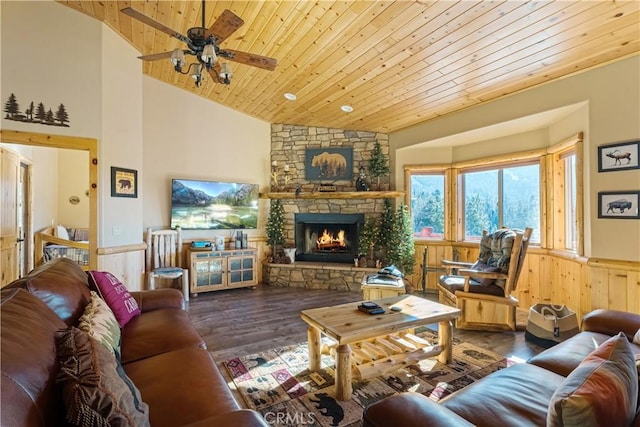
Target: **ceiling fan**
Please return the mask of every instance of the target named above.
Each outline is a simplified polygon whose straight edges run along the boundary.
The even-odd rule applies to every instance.
[[[223,12],[209,28],[205,28],[205,1],[202,0],[202,26],[190,28],[187,32],[187,37],[130,7],[123,8],[121,12],[139,21],[182,41],[187,45],[188,49],[177,49],[168,52],[139,56],[141,60],[152,61],[170,58],[175,70],[182,74],[190,74],[198,87],[201,85],[203,68],[207,70],[214,80],[228,85],[232,76],[231,68],[227,62],[222,64],[218,61],[220,57],[243,64],[272,71],[278,63],[276,59],[240,51],[220,48],[220,44],[244,24],[243,20],[226,8]],[[194,55],[198,62],[190,64],[186,72],[182,71],[185,61],[185,55]]]

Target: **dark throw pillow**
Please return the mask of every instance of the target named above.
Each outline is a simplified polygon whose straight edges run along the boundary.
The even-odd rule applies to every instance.
[[[123,368],[111,352],[103,345],[78,328],[72,327],[56,333],[56,344],[59,367],[57,381],[62,384],[62,391],[68,422],[74,426],[91,427],[96,426],[128,426],[132,427],[149,426],[149,409],[147,404],[143,402],[139,391],[125,373]]]
[[[482,272],[501,272],[501,268],[496,266],[490,266],[485,264],[481,261],[477,261],[470,269],[475,270]],[[496,278],[487,278],[476,276],[470,276],[471,279],[475,281],[484,286],[489,286],[496,283]]]

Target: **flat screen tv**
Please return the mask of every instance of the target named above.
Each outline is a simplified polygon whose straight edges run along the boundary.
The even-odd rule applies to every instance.
[[[251,184],[200,180],[172,179],[171,206],[171,228],[179,226],[184,230],[246,229],[257,229],[259,184]]]

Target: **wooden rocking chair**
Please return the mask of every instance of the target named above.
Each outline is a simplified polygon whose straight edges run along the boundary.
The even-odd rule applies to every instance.
[[[519,301],[512,294],[515,290],[520,272],[522,268],[532,231],[531,227],[524,230],[502,229],[490,234],[485,231],[481,240],[478,261],[474,263],[443,261],[443,266],[451,271],[448,275],[440,276],[438,287],[440,302],[458,308],[462,311],[461,315],[456,321],[456,327],[460,329],[483,330],[516,330],[516,311]],[[450,273],[457,270],[455,274]]]

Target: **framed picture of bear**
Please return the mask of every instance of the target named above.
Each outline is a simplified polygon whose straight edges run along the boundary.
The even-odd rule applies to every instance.
[[[305,179],[309,181],[333,181],[346,180],[351,181],[353,176],[353,148],[335,148],[308,148],[305,152]]]
[[[127,169],[118,167],[111,167],[111,197],[120,197],[137,198],[138,187],[137,182],[137,170]]]
[[[640,191],[615,191],[611,192],[598,192],[598,218],[640,219],[640,212],[639,208],[640,196]]]

